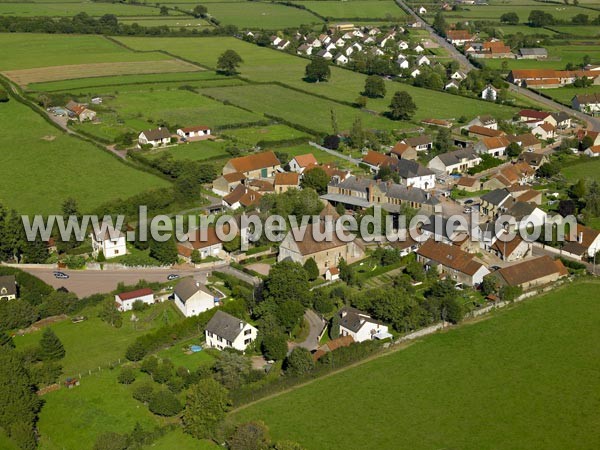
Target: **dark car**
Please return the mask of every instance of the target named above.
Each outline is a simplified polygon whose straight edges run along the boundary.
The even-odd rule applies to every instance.
[[[174,280],[179,278],[179,275],[175,274],[169,274],[167,278],[169,281]]]
[[[53,273],[54,277],[58,279],[67,279],[70,277],[66,273],[57,271]]]
[[[473,199],[469,199],[464,202],[465,205],[469,205],[473,204],[474,200],[473,202]]]
[[[492,266],[489,268],[493,271],[496,271],[500,269],[500,267],[496,265]]]

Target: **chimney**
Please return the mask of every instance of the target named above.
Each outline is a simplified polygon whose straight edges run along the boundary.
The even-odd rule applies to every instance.
[[[244,322],[240,321],[239,323],[239,327],[241,331],[244,327]]]
[[[201,284],[199,281],[196,281],[196,287],[198,287],[199,288]]]
[[[582,244],[583,240],[583,233],[584,232],[580,231],[578,237],[578,243]]]

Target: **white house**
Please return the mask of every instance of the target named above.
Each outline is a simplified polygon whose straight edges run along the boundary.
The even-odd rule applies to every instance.
[[[417,11],[420,15],[427,14],[427,10],[424,6],[420,6]]]
[[[116,230],[111,226],[102,224],[97,231],[94,229],[90,235],[92,243],[92,255],[97,258],[101,250],[106,259],[108,259],[124,255],[127,253],[126,242],[126,237],[120,230]]]
[[[412,49],[417,53],[421,53],[425,51],[424,47],[419,44],[418,44]]]
[[[163,127],[159,127],[159,128],[151,130],[142,131],[138,137],[138,143],[141,145],[152,145],[152,147],[157,147],[166,145],[170,144],[171,134],[168,129]]]
[[[174,290],[174,303],[184,315],[186,317],[195,316],[214,307],[219,305],[219,297],[215,296],[205,285],[190,278],[185,278],[177,284]]]
[[[430,65],[431,63],[431,61],[425,55],[421,55],[416,61],[416,62],[418,66],[425,65]]]
[[[485,89],[482,90],[481,94],[481,98],[487,100],[492,101],[496,101],[498,92],[491,84],[488,84]]]
[[[585,155],[591,157],[596,157],[600,156],[600,145],[596,145],[588,148],[584,152]]]
[[[446,172],[448,174],[466,172],[468,169],[477,165],[482,161],[481,157],[472,149],[461,149],[441,154],[435,157],[428,163],[428,167],[433,170],[442,171]]]
[[[393,168],[399,175],[402,184],[406,186],[419,188],[420,189],[427,190],[432,189],[435,185],[435,173],[427,168],[418,163],[418,162],[406,159],[400,159],[395,164]]]
[[[328,267],[324,275],[326,280],[329,281],[335,281],[339,279],[339,269],[336,267]]]
[[[222,350],[226,348],[233,348],[243,352],[256,339],[258,331],[254,326],[223,311],[218,310],[206,325],[205,330],[206,346]]]
[[[320,50],[317,54],[318,57],[321,57],[327,60],[331,60],[333,58],[333,54],[328,50],[326,49]]]
[[[421,72],[418,68],[417,68],[413,70],[410,74],[411,77],[415,78],[422,73]]]
[[[181,128],[177,129],[177,135],[181,137],[189,140],[190,139],[206,137],[211,135],[211,129],[207,126],[194,126],[190,127]]]
[[[374,339],[384,339],[392,337],[388,330],[388,326],[381,323],[373,319],[367,314],[359,310],[350,307],[346,307],[339,311],[339,332],[340,336],[351,336],[355,342],[361,342]]]
[[[545,122],[532,129],[531,134],[539,138],[544,140],[551,139],[555,137],[555,128],[551,123]]]
[[[444,90],[455,89],[457,89],[457,91],[460,87],[457,81],[453,80],[449,81],[444,87]]]
[[[334,60],[338,65],[343,65],[347,64],[349,60],[344,54],[341,53],[335,56]]]
[[[450,76],[451,79],[461,81],[465,79],[466,77],[466,75],[461,71],[454,71]]]
[[[308,166],[319,165],[316,159],[312,153],[307,153],[309,154],[298,155],[293,158],[289,163],[290,171],[298,173],[302,173]]]
[[[582,94],[574,96],[571,101],[573,109],[592,115],[596,115],[600,113],[600,93],[591,93],[589,94]]]
[[[398,66],[402,69],[407,69],[410,67],[410,63],[409,62],[405,57],[401,56],[401,57],[399,56],[396,62]]]
[[[8,275],[6,276],[0,276],[0,300],[3,301],[14,300],[17,296],[17,284],[16,279],[14,275]]]
[[[277,36],[271,36],[270,41],[271,41],[271,45],[275,46],[279,45],[279,43],[283,40]]]
[[[132,291],[120,293],[115,295],[115,301],[118,310],[122,312],[132,310],[133,304],[137,301],[141,302],[148,305],[154,304],[155,301],[154,296],[154,292],[149,288],[144,288]]]
[[[290,45],[290,41],[286,40],[282,40],[277,46],[277,49],[280,50],[284,50]]]
[[[405,41],[402,41],[402,40],[398,42],[398,48],[401,50],[407,50],[409,48],[409,44]]]

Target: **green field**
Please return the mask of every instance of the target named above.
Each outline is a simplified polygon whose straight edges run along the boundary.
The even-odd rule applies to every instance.
[[[546,89],[542,90],[543,94],[547,95],[560,102],[566,104],[571,105],[571,100],[575,95],[579,95],[595,93],[600,93],[600,86],[598,85],[583,88],[565,87],[550,89]]]
[[[172,59],[168,56],[157,52],[143,53],[132,52],[100,36],[86,36],[39,34],[17,34],[1,33],[0,38],[0,47],[3,51],[0,60],[0,71],[77,64],[120,62],[149,61]],[[109,5],[104,2],[97,5]]]
[[[211,88],[202,90],[208,95],[222,101],[226,101],[238,106],[279,118],[283,118],[293,124],[323,133],[331,133],[331,111],[335,111],[340,130],[349,130],[356,117],[361,117],[364,126],[368,128],[381,129],[387,129],[402,128],[402,122],[394,122],[382,117],[365,113],[351,107],[310,95],[301,93],[276,85],[249,85],[220,88]]]
[[[600,435],[597,431],[598,413],[600,406],[600,345],[600,329],[597,325],[600,315],[596,283],[579,283],[525,303],[509,310],[496,313],[492,318],[425,338],[405,349],[244,409],[235,415],[238,421],[264,420],[275,439],[285,438],[298,441],[309,450],[376,449],[459,449],[463,450],[500,449],[597,449],[600,445]]]
[[[497,31],[501,32],[505,36],[520,33],[526,35],[534,34],[537,35],[541,35],[552,36],[556,34],[554,31],[544,28],[538,28],[530,27],[526,25],[504,25],[504,24],[493,28]]]
[[[193,438],[189,435],[178,429],[177,430],[169,433],[145,448],[145,449],[160,450],[171,450],[175,449],[180,450],[215,450],[221,447],[209,441],[200,441]]]
[[[499,21],[500,16],[508,11],[515,12],[519,17],[521,23],[527,23],[529,15],[532,10],[541,10],[552,15],[557,19],[568,20],[578,14],[590,14],[589,10],[573,6],[561,4],[556,4],[548,5],[540,2],[527,5],[520,4],[500,5],[486,5],[482,6],[468,5],[462,6],[460,11],[456,11],[444,12],[444,15],[449,22],[469,20],[494,20]],[[431,21],[434,17],[430,14]]]
[[[561,172],[569,181],[574,182],[578,181],[579,179],[583,179],[594,180],[600,182],[600,158],[594,158],[594,159],[583,162],[579,164],[567,166],[562,168]]]
[[[304,138],[309,139],[309,135],[285,125],[269,125],[271,126],[248,128],[242,128],[227,130],[223,132],[223,134],[241,143],[248,145],[255,145],[261,141],[265,141],[270,142],[286,140]]]
[[[195,161],[223,159],[229,159],[230,155],[226,152],[226,148],[233,146],[228,142],[222,140],[212,141],[207,140],[205,141],[201,141],[189,143],[185,145],[180,145],[166,149],[152,150],[144,153],[151,158],[157,158],[166,153],[170,154],[177,160],[191,160]]]
[[[136,324],[130,321],[131,313],[124,313],[122,328],[114,328],[102,321],[94,314],[86,321],[75,324],[68,320],[63,321],[50,326],[61,340],[66,350],[66,357],[61,361],[64,376],[78,376],[90,370],[98,370],[99,366],[105,369],[111,364],[116,363],[119,358],[124,359],[125,350],[135,337],[142,335],[155,327],[164,325],[164,313],[173,322],[180,320],[180,315],[171,302],[165,302],[136,315],[141,319]],[[41,337],[41,332],[36,332],[14,337],[15,345],[19,348],[31,347],[36,345]]]
[[[208,28],[214,28],[206,20],[199,18],[195,18],[187,15],[185,16],[179,16],[175,18],[151,17],[146,16],[134,18],[130,18],[119,20],[120,23],[127,24],[131,24],[136,23],[143,27],[167,26],[174,29],[185,28],[199,29]]]
[[[162,49],[176,55],[185,55],[186,59],[192,60],[208,67],[215,67],[217,59],[224,49],[233,49],[241,55],[244,61],[240,68],[241,75],[254,81],[263,82],[278,82],[339,101],[353,102],[364,88],[365,75],[336,67],[331,67],[331,79],[325,83],[308,83],[303,81],[306,59],[250,44],[233,38],[200,38],[196,39],[166,38],[149,39],[137,38],[118,38],[121,42],[135,49],[148,51]],[[456,96],[399,83],[388,82],[386,98],[369,100],[367,108],[382,112],[387,110],[392,96],[398,90],[406,90],[412,95],[418,107],[416,120],[433,117],[444,118],[458,117],[463,114],[470,118],[482,114],[491,114],[499,118],[510,118],[516,109],[488,102]],[[190,45],[191,41],[198,44]]]
[[[406,17],[404,11],[392,0],[373,0],[334,1],[299,1],[298,3],[315,12],[322,16],[335,19],[335,18],[350,19],[356,18],[373,19],[392,18],[396,19]]]
[[[281,30],[285,28],[294,27],[305,24],[308,25],[322,23],[321,19],[307,11],[283,5],[263,2],[241,2],[237,3],[229,2],[223,3],[210,3],[206,5],[209,14],[219,20],[222,25],[234,25],[241,28],[260,29],[268,29]],[[189,9],[193,9],[193,4],[186,3],[177,5],[183,10]]]
[[[12,100],[7,103],[0,104],[0,125],[4,131],[0,135],[0,147],[2,151],[2,160],[1,169],[5,180],[11,179],[0,186],[0,202],[25,214],[46,214],[59,212],[61,204],[69,197],[76,198],[83,213],[87,212],[107,201],[119,198],[126,198],[149,189],[167,186],[168,182],[147,173],[139,171],[124,164],[108,152],[68,135],[47,123],[44,119],[25,106]]]
[[[97,17],[107,14],[113,14],[120,17],[135,16],[159,16],[159,9],[154,7],[148,7],[115,3],[106,3],[83,2],[79,3],[0,3],[0,15],[11,16],[36,17],[37,16],[62,17],[71,17],[79,13],[84,12],[90,16]],[[173,15],[178,15],[183,13],[175,11],[169,11]]]
[[[72,93],[88,94],[93,97],[96,93],[109,93],[113,94],[115,90],[120,91],[132,89],[137,90],[147,89],[151,87],[156,87],[156,83],[170,83],[173,89],[181,85],[204,86],[224,86],[234,84],[244,84],[241,80],[218,75],[211,71],[202,71],[200,72],[186,72],[112,76],[76,79],[39,83],[32,83],[27,86],[27,91],[40,92],[57,92],[62,91]],[[147,84],[144,88],[143,84]]]
[[[580,37],[587,38],[596,38],[600,37],[600,28],[597,26],[564,26],[552,26],[551,28],[557,32],[564,33]],[[597,12],[600,14],[600,11]]]

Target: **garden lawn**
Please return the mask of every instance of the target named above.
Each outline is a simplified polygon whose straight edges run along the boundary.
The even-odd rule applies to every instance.
[[[158,423],[157,418],[143,405],[132,397],[130,386],[119,384],[116,380],[119,370],[103,370],[103,371],[81,379],[80,386],[70,389],[63,388],[43,396],[45,403],[41,411],[38,426],[40,434],[40,450],[72,450],[91,449],[98,436],[107,432],[130,433],[137,422],[146,430],[152,430]]]
[[[414,450],[449,448],[465,450],[497,449],[562,450],[568,448],[596,450],[600,445],[600,434],[597,429],[600,400],[600,345],[598,283],[580,282],[506,310],[495,313],[494,317],[421,339],[407,348],[251,406],[234,414],[237,421],[264,420],[275,440],[284,438],[297,441],[309,450],[367,449],[394,450],[405,448]],[[326,423],[322,420],[324,405],[336,405],[327,409]]]
[[[561,172],[569,181],[574,182],[578,181],[580,179],[594,180],[600,182],[600,158],[586,159],[586,160],[578,164],[566,166],[561,168]]]
[[[195,161],[208,160],[216,160],[220,158],[227,159],[231,157],[225,149],[234,145],[230,143],[222,140],[213,141],[209,140],[202,141],[192,142],[184,145],[180,145],[166,149],[153,150],[147,151],[145,155],[153,159],[158,158],[165,154],[171,154],[177,160],[191,160]]]
[[[223,3],[210,3],[206,5],[209,14],[218,20],[223,25],[233,25],[243,28],[260,29],[281,30],[285,28],[322,23],[321,19],[307,11],[291,7],[285,5],[262,2],[241,2],[237,3],[229,2]],[[191,10],[196,5],[187,3],[172,6],[178,6],[183,10]]]
[[[356,0],[354,1],[299,1],[298,4],[304,6],[308,9],[317,13],[322,16],[330,18],[352,19],[357,18],[368,19],[399,18],[406,16],[404,12],[393,0]]]
[[[187,38],[160,38],[150,39],[125,37],[118,40],[134,49],[148,51],[161,49],[209,67],[215,68],[219,55],[226,49],[234,49],[244,60],[239,69],[242,76],[253,81],[282,83],[291,87],[329,98],[337,101],[354,102],[363,90],[366,76],[352,71],[333,66],[331,68],[331,77],[328,82],[310,83],[303,81],[307,59],[267,48],[263,48],[237,39],[226,37],[218,37],[191,39]],[[415,87],[402,83],[386,82],[387,94],[384,99],[369,99],[367,108],[381,112],[387,111],[393,94],[400,89],[410,93],[418,107],[415,118],[419,120],[426,118],[457,118],[464,114],[470,119],[480,114],[490,114],[502,119],[511,118],[517,109],[488,102]]]
[[[162,450],[171,450],[175,449],[180,450],[215,450],[220,448],[219,446],[210,441],[204,440],[200,441],[183,432],[181,429],[177,429],[160,438],[150,445],[143,449]]]
[[[184,367],[192,371],[203,365],[211,363],[213,361],[213,357],[203,350],[199,352],[190,354],[185,353],[186,348],[191,345],[203,345],[204,337],[197,337],[195,338],[180,342],[169,348],[160,351],[155,355],[162,359],[168,359],[173,363],[176,368],[180,367]]]
[[[123,362],[126,348],[135,338],[149,332],[154,328],[164,325],[165,317],[168,317],[170,323],[181,320],[181,316],[174,310],[174,306],[170,301],[153,306],[141,313],[136,313],[140,321],[136,323],[130,321],[131,313],[123,313],[123,324],[121,328],[115,328],[100,320],[96,314],[90,314],[88,320],[80,323],[72,323],[69,319],[50,326],[64,345],[66,352],[65,358],[61,362],[63,369],[62,379],[69,376],[78,376],[90,370],[97,371],[99,366],[105,370],[112,364],[117,363],[120,358]],[[15,336],[14,341],[17,348],[36,347],[43,332],[39,331],[21,336]]]
[[[172,59],[172,57],[157,52],[143,53],[136,53],[116,44],[101,36],[79,35],[59,35],[26,33],[22,34],[0,33],[0,46],[2,53],[0,60],[0,71],[77,64],[109,62],[151,61]],[[107,6],[118,6],[106,3],[92,3],[92,5]],[[17,5],[12,2],[9,6]],[[27,5],[37,5],[32,3]]]
[[[105,150],[71,136],[47,123],[44,119],[27,107],[12,99],[7,103],[0,103],[0,126],[3,131],[0,135],[0,151],[2,158],[0,169],[4,180],[11,180],[0,185],[0,203],[23,214],[41,214],[58,213],[64,200],[70,197],[76,198],[81,212],[90,212],[96,207],[108,201],[120,198],[126,198],[150,189],[169,186],[167,181],[127,165]]]

